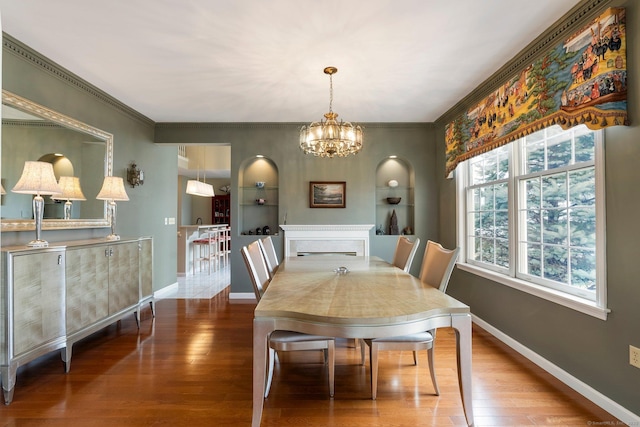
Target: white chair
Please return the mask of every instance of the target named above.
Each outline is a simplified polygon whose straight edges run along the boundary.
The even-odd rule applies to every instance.
[[[331,337],[320,336],[288,331],[273,331],[269,338],[268,371],[265,389],[265,398],[268,397],[272,381],[276,355],[276,351],[323,350],[324,359],[328,366],[329,388],[330,396],[334,396],[335,349],[335,339]],[[258,242],[256,241],[240,249],[250,276],[258,303],[266,290],[270,281],[269,274],[264,256]]]
[[[431,377],[436,395],[439,395],[439,389],[435,375],[433,347],[436,333],[436,329],[428,331],[397,337],[369,339],[364,340],[369,347],[372,399],[376,400],[377,390],[378,362],[378,352],[382,350],[413,350],[414,364],[417,364],[417,350],[427,350]],[[436,287],[441,291],[445,292],[459,252],[459,248],[451,250],[445,249],[439,244],[428,240],[424,255],[419,277],[423,284]]]
[[[412,263],[420,242],[420,238],[416,238],[414,242],[411,242],[407,237],[403,236],[399,236],[396,247],[392,264],[397,267],[403,269],[407,274],[410,270]]]
[[[413,242],[405,236],[399,236],[397,242],[392,264],[397,267],[408,273],[411,268],[413,260],[420,243],[420,239],[416,238]],[[365,344],[364,340],[360,340],[361,362],[363,365],[365,361]]]
[[[272,279],[279,265],[278,257],[272,240],[270,236],[268,236],[258,241],[266,262],[270,277]]]

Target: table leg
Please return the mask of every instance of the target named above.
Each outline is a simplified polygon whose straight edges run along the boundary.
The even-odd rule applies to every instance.
[[[270,323],[254,319],[253,326],[254,326],[253,335],[253,406],[252,427],[260,427],[264,401],[265,387],[268,341],[268,337],[272,330]]]
[[[463,406],[468,426],[474,426],[472,394],[472,335],[471,316],[467,314],[465,315],[452,315],[452,326],[455,330],[456,334],[457,363],[458,371],[458,379]]]

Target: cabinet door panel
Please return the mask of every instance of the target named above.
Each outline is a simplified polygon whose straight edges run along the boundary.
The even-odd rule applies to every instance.
[[[33,349],[40,345],[65,335],[64,291],[64,252],[60,251],[33,253],[26,255],[17,255],[13,257],[13,303],[14,357]]]
[[[109,312],[109,258],[105,252],[106,246],[67,249],[66,269],[67,293],[66,297],[67,313],[66,325],[68,333],[72,333],[107,316]]]
[[[109,261],[109,313],[112,314],[138,303],[139,301],[139,253],[138,242],[111,245],[114,252]]]
[[[140,288],[141,298],[148,296],[153,294],[153,282],[152,278],[153,272],[153,241],[150,239],[141,239],[140,244]]]

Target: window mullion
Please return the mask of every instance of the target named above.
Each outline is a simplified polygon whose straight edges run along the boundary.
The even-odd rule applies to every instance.
[[[522,215],[520,208],[522,205],[522,198],[525,192],[521,191],[521,186],[518,181],[518,176],[521,172],[524,144],[521,143],[522,140],[516,140],[511,146],[510,152],[509,171],[509,199],[508,203],[509,215],[509,242],[510,252],[509,275],[516,278],[517,266],[520,260],[520,249],[518,243],[520,239],[521,228],[518,225],[520,222],[518,217]]]
[[[516,288],[534,286],[541,293],[546,287],[550,294],[564,294],[572,298],[582,299],[606,311],[606,281],[605,244],[603,132],[579,128],[563,131],[558,128],[543,130],[481,155],[465,163],[458,184],[459,241],[465,256],[460,262],[471,264],[478,271],[493,271]],[[595,207],[592,199],[594,179],[595,183]]]

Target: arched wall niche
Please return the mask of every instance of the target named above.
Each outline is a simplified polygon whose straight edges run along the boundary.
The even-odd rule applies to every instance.
[[[244,160],[239,169],[238,183],[239,189],[238,201],[239,205],[239,224],[235,231],[239,234],[263,234],[268,230],[269,234],[277,233],[279,229],[278,219],[279,193],[278,187],[279,181],[278,167],[271,159],[261,156],[257,156]]]
[[[382,160],[378,165],[376,171],[376,234],[415,234],[414,189],[415,173],[412,165],[408,160],[396,157],[390,157]],[[397,231],[391,228],[391,220],[394,210],[397,218]]]

